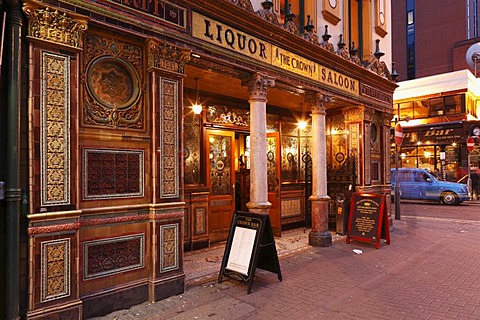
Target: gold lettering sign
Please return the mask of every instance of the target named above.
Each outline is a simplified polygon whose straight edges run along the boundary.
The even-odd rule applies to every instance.
[[[273,46],[272,49],[273,49],[272,64],[273,65],[300,75],[314,79],[318,79],[318,72],[319,68],[318,64],[311,61],[302,57],[287,51],[283,50],[279,47]]]
[[[328,68],[320,66],[320,75],[318,80],[323,83],[341,90],[357,95],[359,95],[359,82],[356,80]]]
[[[192,14],[193,25],[192,30],[192,36],[222,47],[248,56],[255,59],[271,64],[271,45],[259,39],[231,27],[208,18],[198,13],[194,12]]]
[[[209,18],[193,11],[192,16],[192,36],[217,46],[225,48],[261,61],[288,71],[308,78],[326,85],[352,94],[359,95],[359,81],[330,69],[322,66],[314,62],[293,53],[285,50],[224,24]]]

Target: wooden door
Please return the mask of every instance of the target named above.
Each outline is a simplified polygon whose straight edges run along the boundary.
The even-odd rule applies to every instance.
[[[208,222],[210,238],[210,242],[217,242],[227,240],[229,229],[235,208],[234,187],[235,172],[234,163],[234,145],[235,139],[234,132],[215,130],[207,130],[206,156],[207,162],[206,169],[207,185],[209,188],[209,209]]]
[[[281,161],[280,152],[280,141],[278,132],[274,132],[270,133],[267,133],[267,170],[268,192],[268,201],[272,204],[269,213],[274,236],[281,236],[281,201],[280,197],[281,193],[280,186],[281,186],[280,165]]]

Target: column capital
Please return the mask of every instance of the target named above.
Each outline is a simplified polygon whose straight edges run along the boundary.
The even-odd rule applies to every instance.
[[[331,103],[334,99],[332,97],[321,93],[315,92],[308,92],[305,96],[305,103],[307,104],[307,108],[311,108],[312,114],[326,114],[326,107],[327,103]]]
[[[275,87],[275,78],[264,73],[258,72],[249,77],[242,79],[242,85],[247,87],[250,91],[250,99],[260,101],[267,101],[266,98],[269,87]]]

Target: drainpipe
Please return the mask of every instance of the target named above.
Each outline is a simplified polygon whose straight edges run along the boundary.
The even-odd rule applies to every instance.
[[[6,188],[5,192],[7,239],[6,258],[6,319],[19,319],[19,231],[21,190],[19,186],[20,170],[20,115],[21,53],[22,21],[21,0],[5,0],[7,14],[6,41],[5,40],[6,73],[4,77],[7,83],[6,92],[7,133],[6,142]]]

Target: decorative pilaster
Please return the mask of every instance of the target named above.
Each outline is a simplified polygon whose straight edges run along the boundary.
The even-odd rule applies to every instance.
[[[332,236],[328,229],[328,207],[330,198],[327,193],[327,170],[326,147],[326,127],[325,123],[326,113],[326,104],[332,101],[332,98],[319,93],[306,94],[306,104],[311,108],[312,114],[312,194],[309,198],[312,204],[312,229],[309,235],[309,245],[320,247],[332,246]]]
[[[250,78],[244,80],[242,84],[250,89],[250,134],[251,144],[250,155],[251,159],[250,172],[250,201],[246,204],[250,212],[267,214],[272,204],[268,201],[267,178],[266,131],[266,99],[268,88],[275,86],[275,79],[263,73],[256,73]]]

